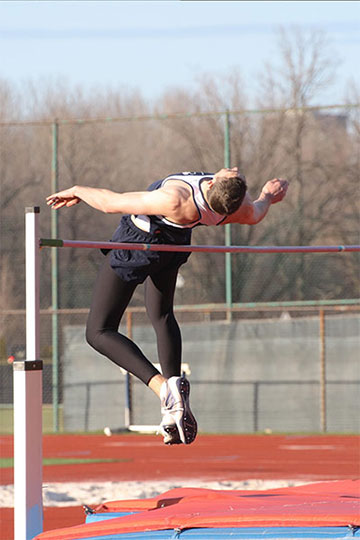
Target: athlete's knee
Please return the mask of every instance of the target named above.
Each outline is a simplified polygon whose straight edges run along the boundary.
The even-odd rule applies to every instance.
[[[100,341],[101,333],[93,328],[92,326],[88,325],[87,324],[85,335],[86,340],[89,345],[96,350],[99,350],[100,346]]]
[[[151,322],[154,327],[159,326],[163,326],[167,324],[174,319],[174,315],[172,310],[165,310],[161,311],[157,309],[153,309],[152,307],[147,307],[147,313]]]
[[[179,326],[173,312],[170,312],[165,314],[152,320],[151,322],[157,334],[168,334],[172,335],[175,332],[179,332]]]

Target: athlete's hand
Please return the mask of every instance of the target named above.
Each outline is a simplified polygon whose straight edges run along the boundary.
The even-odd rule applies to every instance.
[[[73,206],[81,202],[81,199],[75,195],[76,186],[56,193],[51,195],[46,198],[47,204],[49,206],[53,209],[58,209],[64,207],[64,206],[69,207]]]
[[[276,178],[267,182],[262,189],[262,194],[269,196],[271,199],[271,204],[274,204],[283,200],[287,192],[288,186],[289,185],[287,180],[278,178]]]
[[[243,175],[239,173],[238,167],[235,167],[231,168],[224,168],[217,172],[214,176],[215,180],[217,178],[228,178],[239,177],[243,178]]]

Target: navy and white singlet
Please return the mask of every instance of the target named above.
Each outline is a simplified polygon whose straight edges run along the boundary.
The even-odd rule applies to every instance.
[[[201,225],[207,226],[214,225],[220,225],[226,217],[213,211],[206,201],[202,188],[202,183],[213,178],[214,174],[199,172],[185,172],[168,176],[164,179],[155,182],[149,186],[148,190],[151,191],[162,188],[166,182],[173,180],[182,181],[191,187],[194,202],[198,211],[198,218],[193,222],[185,225],[174,223],[160,215],[153,216],[141,215],[124,215],[110,241],[117,242],[190,245],[191,241],[191,232],[194,227]],[[121,279],[130,282],[142,283],[153,272],[157,273],[163,269],[181,265],[186,262],[191,252],[166,252],[119,250],[111,250],[110,265]]]
[[[206,201],[202,187],[203,182],[211,179],[215,176],[209,173],[197,172],[183,172],[166,177],[165,179],[154,182],[148,189],[150,191],[162,188],[168,181],[182,181],[191,188],[193,200],[198,210],[198,218],[190,224],[178,224],[170,221],[163,216],[146,216],[142,215],[138,216],[134,216],[133,221],[139,224],[141,229],[151,231],[150,221],[159,225],[164,225],[180,229],[191,229],[197,226],[202,225],[209,226],[221,224],[227,216],[219,214],[212,210]]]

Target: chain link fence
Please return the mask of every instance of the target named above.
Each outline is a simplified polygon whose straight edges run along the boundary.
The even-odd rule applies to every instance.
[[[45,197],[53,191],[77,184],[107,187],[116,191],[145,189],[153,180],[184,170],[219,170],[222,166],[237,165],[246,173],[251,194],[256,197],[265,181],[276,176],[287,176],[290,181],[289,193],[281,208],[274,208],[263,222],[255,227],[199,228],[194,231],[193,243],[215,245],[227,242],[238,245],[299,245],[359,243],[358,226],[359,138],[357,105],[259,111],[228,111],[104,119],[64,120],[0,124],[0,168],[1,190],[0,236],[1,270],[0,283],[1,305],[0,355],[1,383],[1,431],[11,431],[12,385],[11,360],[25,358],[24,207],[41,206],[40,236],[76,239],[108,240],[120,218],[95,212],[84,205],[54,214],[46,208]],[[279,319],[290,314],[291,320],[299,320],[313,313],[302,309],[310,303],[326,309],[326,316],[342,320],[339,311],[332,311],[331,304],[347,309],[359,302],[359,254],[246,254],[227,256],[200,252],[191,256],[189,261],[181,270],[176,293],[176,306],[187,306],[187,311],[177,310],[182,327],[196,323],[206,329],[208,325],[226,320],[227,324],[258,319]],[[84,327],[93,285],[102,256],[98,250],[69,249],[58,253],[57,260],[49,251],[43,250],[41,260],[41,358],[44,362],[44,412],[46,430],[64,430],[64,360],[66,353],[64,342],[67,327]],[[235,394],[251,384],[249,418],[244,424],[250,430],[263,429],[264,425],[256,417],[256,411],[264,405],[256,405],[264,379],[260,377],[253,381],[237,380]],[[345,421],[348,415],[344,399],[339,399],[338,417],[342,419],[327,428],[340,431],[354,428]],[[358,384],[358,367],[345,355],[340,362],[355,366],[346,384]],[[140,286],[130,304],[137,311],[143,304],[143,294]],[[147,326],[143,314],[135,313],[133,327]],[[214,387],[226,383],[213,381],[211,386],[214,397],[210,410],[219,406]],[[134,403],[140,402],[141,388],[134,384]],[[207,379],[196,378],[194,384],[205,388]],[[224,422],[221,418],[213,424],[215,429]],[[202,331],[199,326],[198,342],[202,342]],[[252,310],[236,310],[241,305]],[[192,308],[209,305],[200,311]],[[349,386],[343,389],[346,396]]]
[[[358,356],[360,348],[360,307],[356,300],[277,301],[253,304],[246,295],[242,303],[234,303],[230,309],[223,303],[213,302],[219,291],[204,298],[196,293],[190,262],[200,255],[194,253],[181,272],[176,292],[176,312],[183,334],[183,360],[190,365],[194,406],[203,429],[210,432],[293,431],[357,431],[360,378]],[[62,304],[55,313],[49,306],[49,296],[43,289],[41,296],[41,358],[44,362],[43,383],[44,427],[46,431],[96,431],[110,424],[114,429],[126,427],[126,380],[123,374],[105,358],[92,351],[85,341],[85,327],[91,292],[97,269],[89,250],[78,250],[79,271],[65,272],[60,282],[61,298],[77,298],[78,307],[69,308]],[[7,329],[6,340],[2,339],[1,372],[1,432],[12,431],[12,358],[25,358],[25,310],[3,311],[3,322]],[[121,325],[121,331],[131,335],[152,362],[157,362],[155,336],[143,308],[143,286],[139,286]],[[159,414],[157,401],[143,385],[132,378],[131,424],[157,424]],[[337,256],[306,254],[301,257],[312,258],[309,284],[320,288],[328,264],[333,266]],[[257,283],[260,288],[267,279],[268,258],[259,253]],[[52,350],[54,317],[56,317],[58,356],[55,374]],[[282,258],[286,266],[291,267],[293,254],[273,254],[272,258]],[[186,289],[188,282],[196,303],[189,305]],[[50,258],[50,250],[42,250],[41,259]],[[245,269],[248,253],[235,256],[242,259]],[[338,254],[340,262],[355,254]],[[224,256],[219,254],[213,264],[222,264]],[[102,255],[97,252],[98,264],[102,262]],[[250,284],[253,277],[250,264],[249,276]]]

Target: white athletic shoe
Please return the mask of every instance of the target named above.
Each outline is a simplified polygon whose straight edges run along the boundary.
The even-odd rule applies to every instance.
[[[163,383],[160,394],[161,402],[161,410],[163,417],[159,428],[164,436],[164,444],[190,444],[195,440],[197,433],[197,423],[191,411],[189,403],[190,385],[189,381],[184,377],[172,377]]]

